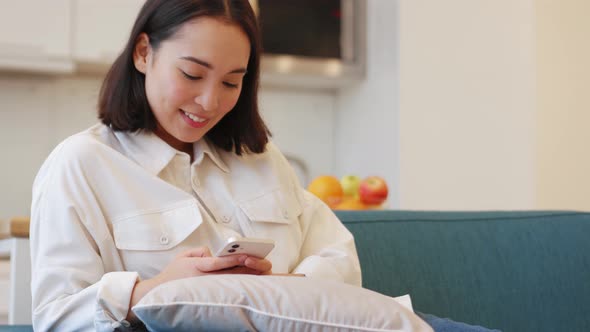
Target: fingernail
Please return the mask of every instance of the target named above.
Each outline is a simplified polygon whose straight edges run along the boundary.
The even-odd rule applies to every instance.
[[[247,258],[247,256],[243,255],[241,256],[239,256],[238,260],[240,264],[244,264],[244,263]]]

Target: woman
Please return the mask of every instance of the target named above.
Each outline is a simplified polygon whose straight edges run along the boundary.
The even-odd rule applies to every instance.
[[[247,0],[148,0],[140,11],[126,46],[109,71],[101,89],[98,106],[101,123],[65,140],[47,158],[34,183],[31,222],[33,322],[35,331],[110,331],[128,327],[137,321],[130,309],[151,289],[169,280],[217,273],[288,274],[336,280],[361,286],[361,274],[353,238],[325,204],[302,189],[287,161],[269,140],[270,133],[258,113],[257,96],[259,74],[260,40],[255,16]],[[266,259],[243,255],[212,257],[210,249],[218,248],[231,235],[275,239],[276,247]]]
[[[260,40],[255,16],[247,0],[233,1],[211,0],[155,0],[146,2],[139,14],[126,47],[113,65],[103,84],[99,99],[99,117],[102,123],[67,139],[54,150],[43,165],[34,183],[31,218],[33,318],[35,330],[108,331],[135,321],[130,308],[155,286],[170,280],[213,273],[282,274],[290,273],[337,280],[360,285],[360,269],[352,237],[326,206],[300,188],[295,175],[286,160],[269,140],[269,132],[258,112],[257,98],[260,52]],[[276,247],[267,259],[243,256],[212,257],[211,252],[229,237],[237,236],[275,239]]]

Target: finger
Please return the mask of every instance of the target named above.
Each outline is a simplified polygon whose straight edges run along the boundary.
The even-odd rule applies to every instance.
[[[242,266],[239,266],[215,272],[213,273],[217,274],[243,274],[256,275],[260,275],[261,273],[260,271],[246,267]]]
[[[209,248],[205,246],[203,247],[194,248],[183,252],[178,255],[180,257],[212,257],[211,252]]]
[[[195,248],[184,251],[179,254],[178,257],[211,257],[211,249],[210,251],[208,247],[198,247],[200,248]]]
[[[222,270],[238,266],[244,265],[244,261],[246,260],[247,256],[243,255],[230,255],[232,256],[218,257],[205,257],[199,258],[196,262],[196,268],[203,272],[210,272]]]
[[[252,257],[248,257],[245,261],[244,264],[246,267],[257,270],[261,272],[265,272],[271,270],[272,268],[272,264],[269,260]]]

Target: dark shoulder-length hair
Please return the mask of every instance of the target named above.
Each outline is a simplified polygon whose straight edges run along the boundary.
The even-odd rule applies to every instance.
[[[240,26],[249,38],[251,49],[247,69],[247,73],[244,77],[241,94],[233,110],[223,117],[206,135],[211,142],[223,150],[240,155],[244,152],[253,153],[263,153],[271,134],[259,113],[257,98],[260,72],[261,40],[259,28],[254,11],[247,0],[147,0],[138,15],[125,48],[115,61],[106,76],[100,91],[98,103],[99,119],[106,125],[118,131],[127,131],[134,132],[140,130],[155,131],[157,124],[156,120],[148,103],[145,88],[145,76],[134,67],[133,54],[137,39],[142,32],[149,36],[150,46],[156,51],[162,42],[172,37],[184,23],[200,17],[216,17]]]

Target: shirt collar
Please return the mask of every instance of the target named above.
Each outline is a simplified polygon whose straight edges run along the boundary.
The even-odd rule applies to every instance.
[[[115,135],[121,143],[128,156],[150,172],[155,175],[159,174],[171,161],[176,154],[182,153],[172,147],[151,131],[141,130],[134,133],[119,131],[115,131]],[[220,157],[215,147],[212,147],[206,139],[202,139],[193,144],[194,162],[197,165],[201,163],[205,155],[208,155],[211,160],[224,172],[229,173],[229,169],[225,163]]]
[[[194,163],[198,165],[201,163],[205,155],[208,155],[211,160],[216,164],[216,166],[226,173],[230,173],[229,169],[227,165],[220,156],[218,151],[216,147],[210,142],[204,138],[193,144],[193,149]]]

